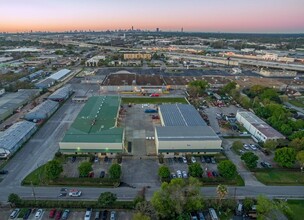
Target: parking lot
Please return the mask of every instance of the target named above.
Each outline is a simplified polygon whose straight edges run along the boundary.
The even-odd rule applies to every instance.
[[[66,177],[73,177],[77,178],[79,177],[79,173],[78,168],[81,163],[85,161],[89,161],[89,157],[75,157],[75,159],[74,159],[71,157],[68,157],[63,165],[64,170],[62,175]],[[102,158],[98,158],[98,160],[94,161],[93,166],[92,164],[94,174],[94,178],[99,178],[99,175],[101,171],[105,171],[106,175],[110,166],[112,165],[113,161],[113,159],[111,158],[107,158],[106,162],[103,156]]]
[[[69,217],[68,215],[68,220],[83,220],[85,215],[85,210],[70,210]],[[35,215],[36,211],[32,212],[28,219],[29,220],[47,220],[51,219],[49,217],[50,210],[48,209],[43,209],[43,212],[40,218],[35,218]],[[130,211],[117,211],[116,209],[117,218],[115,219],[120,220],[130,220],[132,219],[133,213]],[[9,217],[13,209],[0,209],[1,216],[0,214],[0,220],[11,220]],[[94,209],[91,216],[91,220],[94,220],[95,212],[95,210]],[[112,210],[108,210],[107,219],[110,219],[110,211]],[[56,210],[60,210],[64,211],[64,209],[58,209]]]
[[[188,175],[188,165],[192,163],[191,160],[187,160],[187,163],[184,162],[182,158],[183,157],[175,157],[173,158],[166,158],[165,161],[165,166],[166,164],[169,168],[172,175],[173,173],[176,175],[177,170],[184,171],[186,171]],[[196,161],[196,162],[200,164],[203,170],[203,177],[208,177],[208,172],[211,172],[211,174],[214,170],[217,174],[218,173],[217,168],[217,162],[213,163],[211,161],[206,160],[207,157],[210,158],[213,156],[196,156],[194,157]],[[203,157],[203,161],[202,159]]]

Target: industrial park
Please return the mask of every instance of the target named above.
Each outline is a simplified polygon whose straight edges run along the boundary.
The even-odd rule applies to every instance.
[[[51,219],[62,220],[155,220],[162,219],[198,220],[301,219],[304,212],[304,35],[300,33],[245,33],[197,32],[187,31],[187,26],[181,23],[178,31],[171,31],[160,25],[146,30],[133,24],[126,28],[104,30],[90,29],[80,29],[60,31],[0,31],[0,220],[18,219],[41,220]]]

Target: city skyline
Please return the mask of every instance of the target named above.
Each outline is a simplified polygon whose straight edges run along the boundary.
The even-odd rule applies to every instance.
[[[50,1],[26,0],[28,1],[16,0],[1,2],[0,15],[0,32],[46,31],[55,31],[88,30],[100,31],[120,29],[130,29],[133,25],[134,29],[151,30],[158,28],[163,31],[180,31],[182,27],[185,32],[230,32],[253,33],[304,33],[304,15],[303,11],[304,5],[304,1],[298,0],[292,0],[288,1],[280,0],[269,0],[265,1],[259,0],[253,1],[245,0],[232,0],[224,2],[219,0],[210,1],[200,0],[194,0],[186,2],[179,0],[158,0],[151,2],[146,2],[138,0],[116,0],[112,2],[92,0],[86,2],[78,0],[67,0],[63,2],[56,0]]]

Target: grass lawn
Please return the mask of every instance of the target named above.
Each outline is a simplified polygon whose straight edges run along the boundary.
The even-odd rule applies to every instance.
[[[42,165],[42,166],[32,172],[23,180],[23,184],[30,185],[32,183],[34,185],[44,185],[44,184],[47,180],[46,181],[45,170],[45,165]]]
[[[240,150],[244,150],[243,147],[244,146],[239,145],[241,146],[235,145],[231,147],[233,148],[232,149],[234,152],[235,153],[238,155],[241,155]]]
[[[289,100],[289,104],[290,103],[295,106],[297,107],[304,108],[304,102],[299,100]]]
[[[255,172],[255,175],[258,180],[263,183],[267,185],[304,185],[304,173],[299,172],[287,171],[283,171],[270,170],[266,171],[259,171]]]
[[[293,214],[293,220],[302,220],[304,215],[304,200],[288,200],[287,203],[291,209]]]
[[[131,103],[138,104],[151,104],[168,103],[177,103],[188,104],[188,103],[185,98],[171,98],[147,97],[140,97],[136,98],[122,98],[122,103],[125,104]]]

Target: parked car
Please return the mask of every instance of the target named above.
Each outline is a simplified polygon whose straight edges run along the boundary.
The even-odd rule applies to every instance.
[[[66,209],[63,213],[61,218],[63,219],[61,220],[65,220],[69,218],[68,217],[70,212],[70,210]]]
[[[21,209],[18,208],[14,209],[14,210],[10,215],[10,219],[12,219],[16,218],[20,211],[20,210]]]
[[[201,161],[202,163],[206,163],[206,162],[204,157],[201,157]]]
[[[1,175],[8,174],[8,171],[6,170],[0,170],[0,173]]]
[[[182,157],[183,163],[187,163],[187,161],[186,157]]]
[[[101,171],[100,174],[101,175],[98,177],[103,178],[105,177],[105,171]]]
[[[207,171],[207,174],[208,178],[212,178],[213,176],[211,172],[212,171]]]
[[[95,156],[94,163],[100,162],[99,161],[99,160],[98,156]]]
[[[218,177],[218,173],[216,171],[212,171],[212,175],[215,177]]]
[[[182,171],[182,174],[183,178],[188,178],[187,172],[186,171]]]
[[[90,220],[92,212],[92,208],[87,208],[85,214],[85,216],[84,220]]]
[[[104,162],[108,162],[108,158],[109,159],[106,155],[104,158]]]
[[[205,156],[204,158],[205,158],[206,163],[211,163],[211,161],[210,157]]]
[[[110,218],[110,220],[115,220],[116,218],[116,211],[111,211]]]
[[[23,219],[26,220],[28,219],[32,211],[33,210],[29,209],[25,212]]]
[[[43,210],[42,209],[38,209],[35,215],[35,218],[40,218],[42,214]]]
[[[56,209],[54,208],[52,209],[51,209],[49,214],[49,218],[54,218],[56,213]]]
[[[182,178],[182,174],[180,170],[178,170],[176,171],[177,175],[178,178]]]
[[[60,211],[59,209],[56,213],[55,219],[58,220],[60,220],[62,213],[61,209]]]
[[[253,144],[251,144],[249,145],[252,150],[256,151],[257,149],[257,147]]]
[[[190,216],[191,216],[191,220],[198,220],[197,216],[195,212],[192,212]]]
[[[69,196],[74,197],[80,197],[82,193],[81,191],[76,189],[72,189],[71,191],[70,189]]]
[[[94,172],[92,171],[90,172],[89,172],[88,176],[89,178],[93,178],[94,176]]]
[[[71,160],[71,161],[73,164],[76,160],[76,156],[73,156]]]
[[[108,211],[107,210],[103,210],[105,211],[102,211],[102,220],[106,220],[108,215]]]
[[[196,161],[195,157],[191,157],[191,161],[192,163],[196,163]]]
[[[198,212],[198,214],[199,220],[205,220],[205,218],[202,212]]]
[[[100,218],[100,211],[96,211],[94,220],[99,220]]]
[[[250,148],[248,144],[243,144],[243,148],[246,150],[250,150]]]
[[[264,161],[260,163],[262,167],[267,168],[271,168],[272,166],[270,163],[266,162],[264,162]]]
[[[215,158],[213,157],[211,157],[211,162],[212,164],[216,164]]]
[[[173,179],[177,178],[176,174],[174,173],[172,173],[171,176],[172,180]]]

